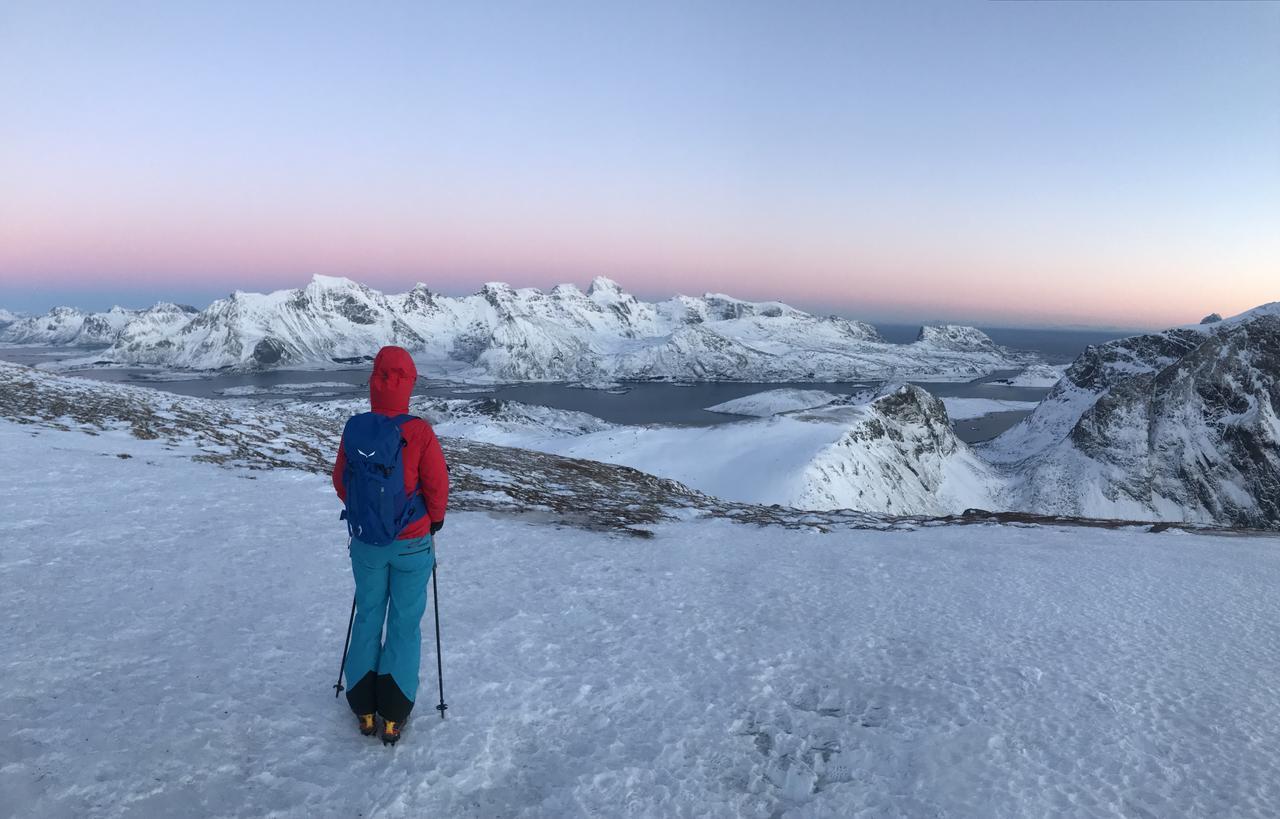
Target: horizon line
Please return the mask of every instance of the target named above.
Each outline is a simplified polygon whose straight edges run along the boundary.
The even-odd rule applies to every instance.
[[[630,290],[613,277],[601,274],[593,277],[587,288],[570,281],[563,281],[550,285],[515,285],[500,279],[488,279],[474,289],[454,288],[441,289],[419,279],[404,289],[379,288],[347,275],[314,273],[301,285],[252,289],[236,287],[221,295],[204,296],[207,301],[146,295],[141,290],[136,295],[143,301],[132,301],[108,295],[107,291],[100,291],[103,298],[99,303],[112,302],[110,306],[101,308],[85,307],[65,299],[51,300],[43,311],[9,310],[23,317],[46,315],[54,309],[67,307],[88,313],[108,312],[113,309],[142,310],[163,303],[192,308],[201,313],[214,303],[238,295],[269,295],[273,293],[301,290],[320,279],[347,281],[385,295],[403,294],[421,286],[436,294],[452,299],[479,295],[486,286],[501,285],[516,291],[551,292],[560,287],[572,287],[585,294],[598,279],[612,283],[625,293],[643,302],[657,303],[680,297],[693,298],[720,296],[747,303],[779,303],[813,315],[835,315],[845,319],[865,322],[874,326],[915,327],[954,325],[1001,330],[1047,330],[1067,332],[1110,332],[1140,334],[1195,323],[1198,319],[1170,325],[1130,325],[1099,323],[1036,321],[1030,318],[1024,323],[938,316],[923,318],[888,317],[875,310],[860,313],[853,305],[817,304],[807,298],[793,301],[782,298],[744,298],[719,290],[704,289],[700,292],[673,291],[662,295]],[[61,291],[68,296],[94,294],[94,288],[70,288]],[[0,301],[0,309],[7,309],[6,301]],[[156,288],[147,288],[145,292],[154,292]]]

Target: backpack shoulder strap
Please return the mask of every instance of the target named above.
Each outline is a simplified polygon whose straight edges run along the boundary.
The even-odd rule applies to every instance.
[[[402,414],[395,417],[393,420],[396,425],[401,427],[410,421],[415,420],[419,420],[419,417],[411,414]]]

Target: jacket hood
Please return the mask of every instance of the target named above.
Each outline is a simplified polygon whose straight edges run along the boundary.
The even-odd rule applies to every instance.
[[[385,414],[403,414],[408,412],[409,399],[417,377],[417,370],[411,356],[405,349],[395,346],[386,346],[381,349],[374,360],[373,371],[369,381],[371,407],[373,411]]]

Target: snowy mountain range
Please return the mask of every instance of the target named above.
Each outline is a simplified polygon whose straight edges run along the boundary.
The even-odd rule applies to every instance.
[[[437,295],[421,284],[404,294],[386,295],[347,279],[317,276],[304,288],[262,294],[238,292],[199,311],[163,304],[143,311],[114,310],[96,315],[61,307],[45,316],[22,320],[0,332],[0,341],[53,344],[111,345],[92,359],[116,364],[198,369],[288,367],[328,367],[360,361],[385,344],[403,345],[428,367],[461,380],[558,381],[629,379],[823,381],[892,377],[931,380],[966,379],[1026,364],[1032,357],[1001,348],[974,327],[924,327],[913,344],[890,344],[869,324],[836,317],[819,317],[776,302],[748,302],[717,294],[677,297],[657,303],[641,302],[608,279],[598,277],[585,292],[572,285],[560,285],[548,291],[490,283],[471,296],[456,298]]]
[[[58,307],[41,316],[20,316],[0,310],[0,340],[9,343],[78,346],[96,346],[113,344],[133,328],[149,327],[172,330],[187,323],[198,311],[193,307],[162,303],[138,311],[117,306],[103,312],[86,312],[70,307]]]
[[[1028,417],[992,442],[973,447],[955,438],[944,403],[917,388],[893,386],[849,400],[798,394],[765,396],[728,409],[764,417],[713,428],[627,427],[548,409],[482,401],[418,408],[443,423],[445,434],[641,469],[731,501],[822,510],[851,509],[880,514],[953,514],[976,508],[1054,515],[1188,522],[1258,528],[1280,527],[1280,308],[1277,302],[1235,317],[1119,340],[1087,349]],[[952,374],[1010,363],[1013,357],[972,328],[924,328],[914,345],[887,345],[868,324],[816,317],[776,303],[755,304],[714,295],[643,304],[602,279],[584,293],[566,285],[545,293],[490,284],[473,297],[445,298],[421,288],[388,297],[346,280],[318,279],[302,290],[236,295],[199,312],[173,305],[92,315],[65,310],[10,325],[5,340],[32,337],[80,344],[115,332],[113,345],[98,359],[197,368],[246,365],[242,353],[262,366],[352,358],[390,339],[466,376],[533,380],[634,377],[797,380],[797,373],[835,377],[891,370]],[[1047,380],[1058,373],[1043,368],[1023,375]]]
[[[476,446],[519,447],[587,463],[617,464],[677,482],[725,502],[834,513],[845,509],[873,515],[953,515],[972,509],[1056,516],[1177,522],[1270,529],[1280,527],[1280,305],[1269,305],[1234,318],[1115,341],[1088,349],[1027,419],[990,443],[972,446],[957,439],[944,401],[915,386],[893,384],[854,396],[775,390],[727,408],[763,416],[711,427],[632,426],[607,423],[588,415],[485,398],[468,400],[415,396],[413,410],[433,420],[440,434]],[[307,413],[334,425],[364,404],[361,398],[326,402],[286,401],[275,412]],[[121,389],[72,380],[95,407],[94,390]],[[128,390],[133,402],[156,391]]]
[[[1271,529],[1280,526],[1280,311],[1273,304],[1221,322],[1124,339],[1088,349],[1027,419],[990,443],[972,446],[956,438],[945,402],[918,387],[894,385],[853,397],[810,390],[773,390],[712,408],[760,417],[712,427],[625,426],[605,423],[586,415],[501,402],[419,399],[414,410],[432,418],[444,434],[633,467],[733,501],[818,510],[855,509],[881,515],[946,515],[972,508],[1079,517],[1184,522]],[[339,402],[330,411],[340,417],[355,408]]]
[[[1209,521],[1221,524],[1269,528],[1280,527],[1280,301],[1225,320],[1113,341],[1086,350],[1031,415],[979,451],[988,461],[1003,466],[1011,477],[1004,503],[1007,507],[1094,517],[1140,517],[1167,520]]]

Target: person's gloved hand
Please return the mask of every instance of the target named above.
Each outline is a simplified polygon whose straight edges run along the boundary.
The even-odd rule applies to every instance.
[[[444,527],[444,520],[438,521],[433,521],[430,526],[430,534],[433,536]]]

